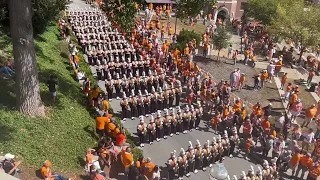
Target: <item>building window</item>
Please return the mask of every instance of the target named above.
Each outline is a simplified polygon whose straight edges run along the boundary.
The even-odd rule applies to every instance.
[[[247,2],[241,2],[240,9],[240,10],[244,10],[245,6],[246,6]]]

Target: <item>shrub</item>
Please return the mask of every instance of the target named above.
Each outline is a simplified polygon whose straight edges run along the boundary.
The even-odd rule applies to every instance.
[[[193,39],[196,39],[197,43],[197,47],[198,46],[201,40],[201,36],[197,33],[195,31],[191,31],[184,29],[182,29],[179,34],[177,38],[177,41],[179,44],[184,46],[187,43]]]

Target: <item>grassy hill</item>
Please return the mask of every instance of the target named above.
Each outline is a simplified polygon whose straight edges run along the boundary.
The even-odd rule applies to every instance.
[[[67,57],[68,45],[60,39],[60,35],[57,26],[50,26],[45,33],[35,38],[38,65],[41,94],[42,99],[47,108],[46,109],[48,115],[44,118],[31,118],[23,115],[15,111],[15,84],[14,80],[0,78],[0,152],[5,153],[9,152],[19,156],[24,159],[23,165],[29,167],[41,167],[44,160],[48,159],[52,162],[54,167],[64,171],[68,171],[78,169],[83,158],[86,149],[95,145],[96,141],[96,137],[94,133],[94,120],[89,112],[86,108],[86,100],[80,90],[80,85],[73,77],[73,71],[69,64],[69,61]],[[58,76],[58,87],[57,104],[53,107],[50,102],[51,98],[45,83],[52,74]],[[12,46],[10,42],[10,38],[4,32],[0,32],[0,53],[12,56]]]

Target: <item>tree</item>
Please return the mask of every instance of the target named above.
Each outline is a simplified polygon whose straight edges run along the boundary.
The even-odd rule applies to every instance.
[[[230,44],[231,35],[229,33],[225,26],[218,26],[215,33],[214,32],[213,39],[213,43],[216,48],[218,51],[217,59],[219,62],[220,58],[220,51],[225,48],[227,48]]]
[[[277,7],[277,18],[273,19],[270,24],[267,28],[267,30],[275,40],[291,40],[294,42],[300,42],[302,47],[301,49],[299,61],[301,61],[302,55],[306,48],[317,46],[320,39],[320,21],[318,17],[320,16],[320,10],[318,7],[311,5],[306,5],[303,0],[296,0],[293,2],[288,3]]]
[[[209,7],[213,7],[217,2],[217,0],[179,0],[177,6],[177,11],[176,13],[177,15],[181,20],[188,19],[188,17],[196,17],[200,12],[200,11],[205,9]]]
[[[135,16],[137,11],[136,4],[134,0],[103,0],[104,3],[103,3],[101,7],[103,11],[105,11],[108,15],[109,20],[119,26],[122,30],[126,32],[131,31],[135,24]]]
[[[36,33],[40,33],[44,31],[46,29],[47,25],[57,18],[60,12],[66,9],[66,5],[68,4],[68,0],[32,0],[32,20],[33,28]],[[8,0],[3,0],[1,1],[0,2],[0,20],[3,20],[8,18],[9,14],[7,13],[8,7]]]
[[[13,44],[13,51],[16,68],[17,90],[17,107],[19,111],[25,114],[32,116],[44,116],[45,114],[40,95],[39,82],[38,77],[37,64],[35,52],[33,33],[32,18],[31,0],[9,0],[9,15],[11,35]]]
[[[293,1],[291,0],[248,0],[248,1],[244,8],[245,16],[248,18],[253,18],[256,20],[261,21],[262,24],[267,25],[271,23],[271,21],[277,17],[277,7],[282,4],[284,4],[289,1]]]

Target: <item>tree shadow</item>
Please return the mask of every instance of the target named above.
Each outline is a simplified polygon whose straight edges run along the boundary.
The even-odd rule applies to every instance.
[[[35,176],[40,179],[43,179],[42,172],[41,174],[41,169],[37,169],[35,172]]]
[[[91,127],[93,126],[87,126],[82,129],[89,134],[92,138],[97,140],[98,142],[99,138],[94,131],[95,130]]]
[[[75,86],[75,85],[72,79],[68,79],[60,73],[54,70],[50,69],[43,69],[40,65],[39,70],[39,78],[40,82],[45,82],[50,79],[50,76],[53,75],[57,77],[58,84],[57,89],[57,94],[62,93],[64,96],[76,101],[80,104],[84,106],[86,106],[86,99],[85,101],[84,96],[81,92],[81,91],[80,87],[79,89],[80,83],[79,86]],[[47,95],[48,91],[46,92],[41,92],[41,97],[45,97],[43,98],[45,104],[50,104],[51,102],[50,103],[51,99],[48,103],[48,97],[47,99],[48,93]],[[59,96],[57,96],[57,101],[56,106],[61,109],[66,108],[59,103]]]
[[[16,97],[15,86],[15,82],[11,79],[4,79],[0,77],[0,83],[2,87],[0,89],[0,107],[5,107],[11,109],[15,107]]]
[[[86,163],[84,159],[84,157],[82,157],[78,156],[78,162],[81,167],[83,167],[87,164]]]
[[[12,134],[14,134],[17,132],[13,132],[17,130],[4,124],[2,124],[1,120],[0,122],[0,130],[1,128],[0,135],[0,141],[1,143],[9,141],[13,138]]]

